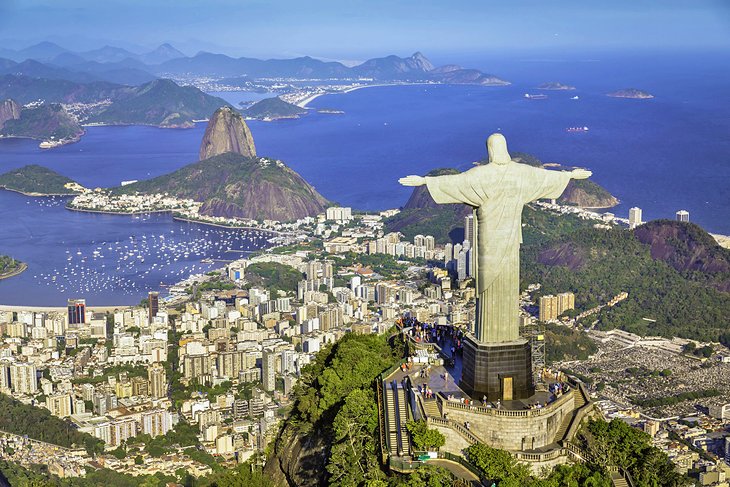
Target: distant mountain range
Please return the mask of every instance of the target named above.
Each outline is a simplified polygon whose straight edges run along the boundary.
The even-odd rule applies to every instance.
[[[5,75],[0,78],[0,100],[11,99],[20,104],[25,104],[43,99],[47,104],[57,103],[70,104],[78,103],[99,105],[90,108],[83,113],[83,122],[115,125],[126,124],[138,124],[174,128],[191,127],[194,120],[207,119],[214,111],[223,106],[230,106],[224,100],[207,94],[192,86],[180,86],[168,79],[157,79],[139,86],[127,86],[104,82],[83,83],[57,79],[33,78],[25,76]]]
[[[55,122],[44,124],[39,117],[43,111],[29,112],[23,120],[5,124],[3,136],[27,136],[44,140],[55,139],[62,131],[70,142],[84,134],[77,123],[124,124],[141,124],[175,128],[192,126],[194,120],[208,119],[218,108],[229,105],[222,99],[210,96],[193,86],[180,86],[168,78],[187,78],[197,76],[216,79],[219,84],[251,83],[254,89],[266,90],[273,80],[290,79],[390,82],[436,82],[453,84],[504,85],[510,83],[492,75],[454,65],[435,67],[420,51],[405,59],[394,55],[371,59],[351,68],[339,62],[326,62],[309,57],[264,60],[204,52],[188,57],[168,43],[146,53],[135,53],[119,47],[109,46],[87,51],[75,52],[50,42],[44,42],[19,50],[0,49],[0,100],[12,100],[20,105],[38,102],[67,105],[64,111],[52,110]],[[247,110],[246,116],[263,119],[299,116],[303,111],[277,98],[263,101]]]
[[[150,81],[156,77],[195,75],[228,78],[246,77],[250,79],[288,78],[293,79],[371,79],[377,81],[426,81],[463,84],[504,85],[509,83],[493,75],[455,65],[434,66],[420,51],[405,59],[394,55],[368,60],[356,66],[350,67],[338,62],[325,62],[308,56],[289,59],[274,59],[264,60],[244,57],[236,58],[221,54],[206,52],[200,52],[190,58],[169,44],[163,44],[150,52],[139,54],[125,49],[112,46],[81,52],[72,51],[50,42],[43,42],[20,50],[0,49],[0,73],[81,82],[105,81],[123,84],[135,85]]]

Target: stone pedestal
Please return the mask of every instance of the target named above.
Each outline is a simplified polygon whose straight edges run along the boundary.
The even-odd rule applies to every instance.
[[[534,394],[534,388],[532,371],[531,347],[528,340],[522,339],[511,342],[492,344],[481,343],[469,334],[464,341],[461,382],[458,386],[474,399],[481,400],[485,394],[489,401],[526,399]]]

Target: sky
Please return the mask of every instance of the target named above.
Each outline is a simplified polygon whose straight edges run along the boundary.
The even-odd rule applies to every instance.
[[[0,0],[0,46],[11,48],[20,48],[42,40],[51,40],[73,50],[92,49],[109,43],[141,52],[168,41],[190,56],[202,49],[236,56],[285,57],[308,55],[325,59],[356,60],[391,53],[406,55],[419,51],[434,54],[460,52],[502,52],[515,50],[661,48],[730,48],[730,0],[517,0],[511,1],[471,0],[257,0]]]

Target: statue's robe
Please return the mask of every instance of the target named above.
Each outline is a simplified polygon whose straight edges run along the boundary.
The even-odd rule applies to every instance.
[[[519,340],[519,248],[522,241],[521,215],[524,204],[543,198],[557,198],[562,194],[570,180],[570,172],[553,171],[521,164],[512,161],[505,164],[491,163],[473,168],[461,174],[430,177],[425,178],[428,189],[435,202],[440,204],[463,203],[473,207],[476,221],[476,242],[472,243],[472,255],[476,254],[477,317],[474,331],[477,339],[484,343],[501,343]]]

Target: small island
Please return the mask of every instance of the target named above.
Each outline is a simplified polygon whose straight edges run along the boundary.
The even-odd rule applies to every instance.
[[[17,192],[29,196],[57,196],[76,195],[83,192],[84,188],[80,185],[71,179],[43,166],[35,165],[28,165],[0,175],[0,188],[7,190]]]
[[[264,99],[257,102],[243,112],[246,118],[260,120],[268,121],[291,118],[297,118],[308,113],[307,109],[285,101],[278,97]]]
[[[628,88],[615,91],[607,94],[607,96],[612,97],[619,98],[642,99],[650,99],[655,97],[651,94],[644,91],[632,88]]]
[[[6,255],[0,255],[0,280],[12,277],[20,274],[27,269],[27,264],[26,264]]]
[[[563,84],[559,82],[549,82],[539,85],[537,88],[541,90],[567,91],[576,89],[574,86]]]

